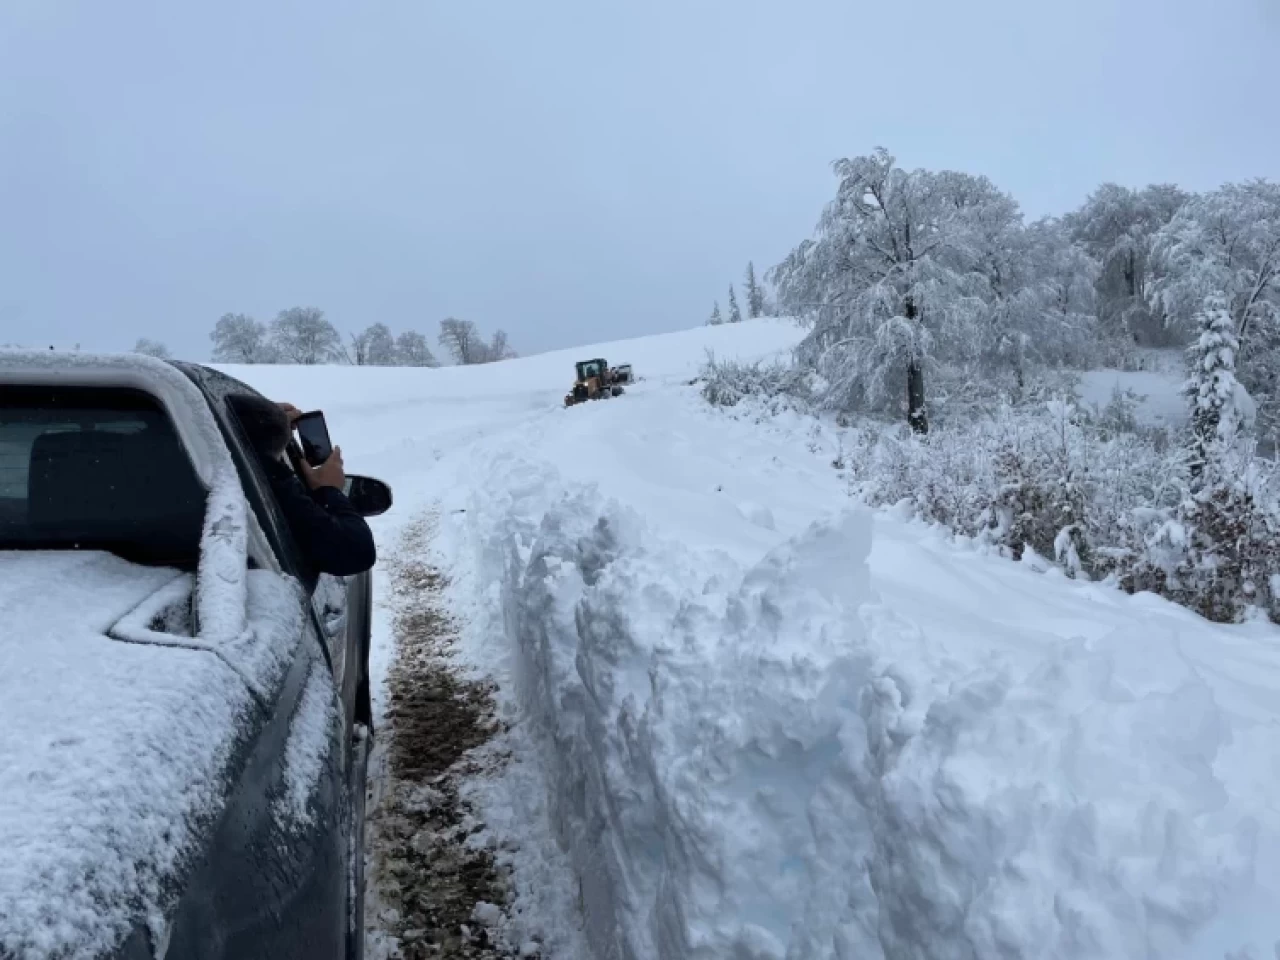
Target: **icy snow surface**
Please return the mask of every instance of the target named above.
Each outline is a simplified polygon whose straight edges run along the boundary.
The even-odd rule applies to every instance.
[[[467,615],[465,666],[499,680],[518,758],[503,780],[474,786],[491,838],[515,869],[521,928],[548,956],[570,957],[579,926],[597,958],[1214,958],[1273,955],[1280,938],[1280,637],[1271,625],[1215,626],[1151,595],[1132,596],[999,558],[888,511],[871,514],[854,505],[833,462],[836,431],[790,413],[763,421],[707,409],[686,382],[710,343],[721,356],[766,357],[795,343],[799,330],[764,320],[469,369],[407,371],[236,369],[272,396],[325,410],[351,469],[383,477],[396,487],[398,513],[376,521],[380,538],[428,504],[442,512],[439,544]],[[622,397],[565,410],[559,406],[576,358],[634,363],[643,380]],[[562,886],[580,897],[581,916],[547,890]]]

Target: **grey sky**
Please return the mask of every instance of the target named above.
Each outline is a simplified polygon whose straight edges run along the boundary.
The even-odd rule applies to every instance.
[[[1280,0],[1087,0],[1049,5],[1012,0],[863,3],[832,0],[562,0],[440,3],[429,0],[226,0],[199,4],[168,0],[0,0],[0,340],[127,349],[139,335],[163,339],[184,356],[207,358],[209,329],[224,311],[242,311],[268,321],[283,306],[316,304],[345,332],[379,321],[429,332],[449,313],[506,330],[524,353],[699,324],[751,258],[763,270],[808,233],[834,188],[829,161],[885,145],[906,164],[989,174],[1033,215],[1070,209],[1100,182],[1174,181],[1195,190],[1250,176],[1280,177]]]

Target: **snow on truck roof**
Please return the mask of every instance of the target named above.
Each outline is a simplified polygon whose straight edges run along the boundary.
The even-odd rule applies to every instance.
[[[93,354],[63,351],[17,350],[0,347],[0,382],[42,383],[92,386],[96,385],[132,387],[153,394],[168,409],[199,476],[206,486],[212,483],[216,456],[227,451],[201,391],[179,369],[168,362],[137,354]]]

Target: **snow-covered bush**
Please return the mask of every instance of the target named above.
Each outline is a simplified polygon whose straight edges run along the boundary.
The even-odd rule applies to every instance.
[[[758,397],[766,399],[784,398],[802,405],[808,402],[813,392],[808,372],[792,364],[779,361],[761,362],[745,362],[734,360],[718,361],[712,353],[708,352],[707,360],[700,372],[699,378],[702,382],[702,394],[705,400],[714,406],[731,407],[748,397]]]
[[[1257,607],[1280,621],[1280,513],[1274,476],[1244,452],[1214,471],[1212,481],[1193,485],[1188,456],[1181,446],[1169,447],[1149,431],[1126,432],[1094,421],[1063,400],[1031,407],[1004,406],[992,416],[962,425],[940,426],[927,436],[861,430],[848,464],[858,492],[873,505],[909,502],[920,516],[1021,558],[1026,550],[1058,562],[1071,576],[1111,579],[1127,591],[1154,591],[1218,621],[1237,621]]]
[[[1137,510],[1173,510],[1184,492],[1179,462],[1136,433],[1107,435],[1069,402],[1056,400],[1029,407],[1003,406],[992,415],[963,425],[943,426],[924,439],[900,433],[873,443],[851,467],[860,493],[873,504],[910,501],[921,516],[997,546],[1019,558],[1028,547],[1038,555],[1055,558],[1076,576],[1099,576],[1123,571],[1125,558],[1141,557],[1144,528],[1130,516]]]
[[[1210,619],[1229,622],[1243,618],[1251,607],[1261,609],[1280,623],[1280,513],[1266,476],[1257,464],[1240,461],[1228,463],[1181,504],[1176,519],[1179,550],[1173,555],[1179,560],[1170,572],[1166,593]]]

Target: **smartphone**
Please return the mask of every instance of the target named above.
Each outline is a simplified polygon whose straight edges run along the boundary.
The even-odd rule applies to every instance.
[[[333,450],[324,416],[320,410],[301,414],[294,422],[301,444],[304,458],[311,466],[318,466],[328,460]]]

